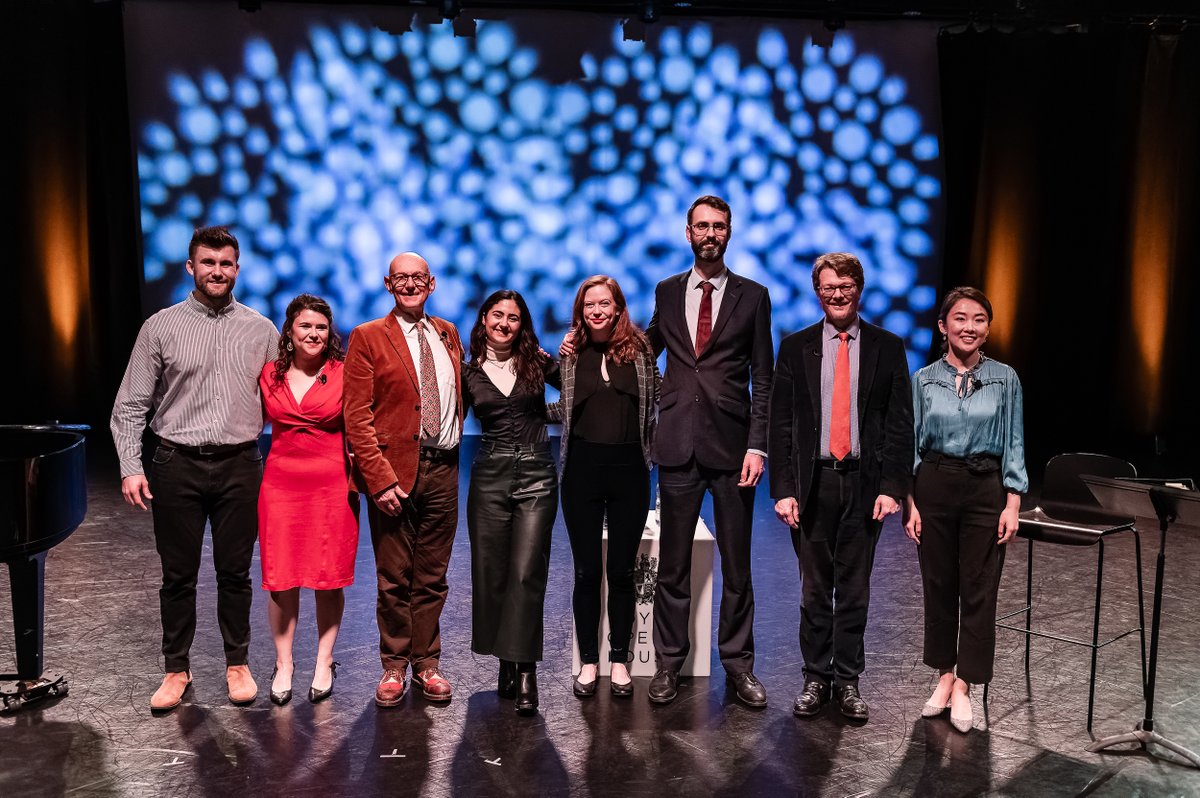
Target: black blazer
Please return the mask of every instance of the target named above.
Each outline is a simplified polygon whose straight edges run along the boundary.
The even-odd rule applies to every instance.
[[[694,456],[701,465],[722,470],[741,470],[747,448],[767,451],[767,426],[773,363],[769,296],[765,286],[730,272],[709,344],[698,359],[686,323],[684,298],[691,269],[661,281],[656,288],[654,313],[646,331],[656,356],[666,349],[667,357],[660,398],[658,428],[655,443],[655,462],[667,466],[683,466]]]
[[[910,492],[914,452],[912,396],[905,352],[901,338],[861,319],[858,406],[862,506],[869,512],[877,496],[883,494],[901,500]],[[811,492],[821,424],[822,321],[782,339],[770,401],[770,487],[772,499],[796,498],[802,512]]]

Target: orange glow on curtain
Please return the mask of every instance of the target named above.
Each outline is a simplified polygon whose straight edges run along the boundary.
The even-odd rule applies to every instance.
[[[1009,185],[996,186],[1000,195],[988,226],[983,289],[992,304],[995,318],[988,337],[998,350],[1006,353],[1011,351],[1024,258],[1023,245],[1026,234],[1023,222],[1021,207],[1013,187]]]
[[[73,370],[82,356],[78,345],[86,303],[90,290],[86,251],[86,206],[80,197],[83,192],[77,175],[68,173],[53,157],[41,159],[41,180],[36,192],[34,216],[36,220],[40,263],[38,267],[43,276],[46,301],[45,309],[54,339],[51,354],[56,365],[66,370]]]
[[[1174,231],[1178,223],[1175,196],[1177,180],[1175,137],[1169,134],[1174,125],[1170,94],[1165,88],[1169,83],[1175,41],[1173,37],[1155,37],[1151,42],[1143,84],[1142,112],[1134,156],[1129,296],[1135,356],[1139,372],[1135,384],[1141,387],[1140,397],[1149,431],[1155,428],[1161,417],[1163,405],[1162,374],[1171,277],[1174,266]]]
[[[989,335],[987,351],[1003,359],[1012,357],[1018,345],[1015,331],[1019,329],[1020,294],[1029,256],[1028,249],[1037,215],[1037,190],[1027,155],[1032,149],[1028,129],[1019,125],[1010,125],[989,141],[988,148],[993,151],[986,159],[992,163],[987,178],[980,182],[977,203],[983,218],[976,218],[975,226],[982,234],[973,248],[982,262],[974,264],[977,284],[988,297],[993,307],[994,319]]]

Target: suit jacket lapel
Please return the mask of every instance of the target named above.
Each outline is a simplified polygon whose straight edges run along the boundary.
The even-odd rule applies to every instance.
[[[879,357],[879,343],[874,328],[860,318],[860,331],[861,341],[860,350],[857,406],[859,426],[861,430],[868,397],[876,374]]]
[[[819,421],[821,417],[823,405],[821,394],[821,374],[823,358],[822,322],[818,322],[806,337],[802,346],[802,354],[804,369],[814,415]]]
[[[663,326],[664,334],[668,331],[675,331],[682,342],[681,349],[691,353],[694,359],[694,341],[690,340],[686,318],[685,301],[687,285],[691,270],[677,276],[676,284],[667,296],[669,303],[665,309],[659,309],[669,314]]]
[[[394,313],[389,312],[384,321],[384,329],[389,341],[396,352],[399,359],[407,371],[414,386],[419,393],[420,388],[417,370],[412,358],[404,333]]]

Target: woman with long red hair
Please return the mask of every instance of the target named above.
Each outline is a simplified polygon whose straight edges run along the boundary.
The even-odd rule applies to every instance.
[[[573,329],[561,367],[561,400],[551,407],[551,417],[562,422],[561,461],[561,501],[575,566],[573,610],[582,667],[572,686],[576,697],[594,696],[598,680],[603,527],[607,515],[607,554],[610,690],[619,697],[633,694],[628,666],[635,609],[633,570],[649,507],[649,474],[660,377],[650,344],[642,331],[629,320],[621,287],[610,276],[598,275],[585,280],[576,293],[573,311]]]

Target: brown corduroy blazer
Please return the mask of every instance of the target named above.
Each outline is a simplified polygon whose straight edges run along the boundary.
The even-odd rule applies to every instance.
[[[385,317],[364,323],[352,331],[345,360],[343,404],[346,433],[352,456],[351,488],[373,497],[394,485],[410,494],[415,484],[419,460],[421,402],[418,372],[397,319],[390,311]],[[457,422],[461,433],[463,418],[461,383],[462,344],[454,324],[436,317],[427,316],[444,345],[454,365],[457,403]]]

